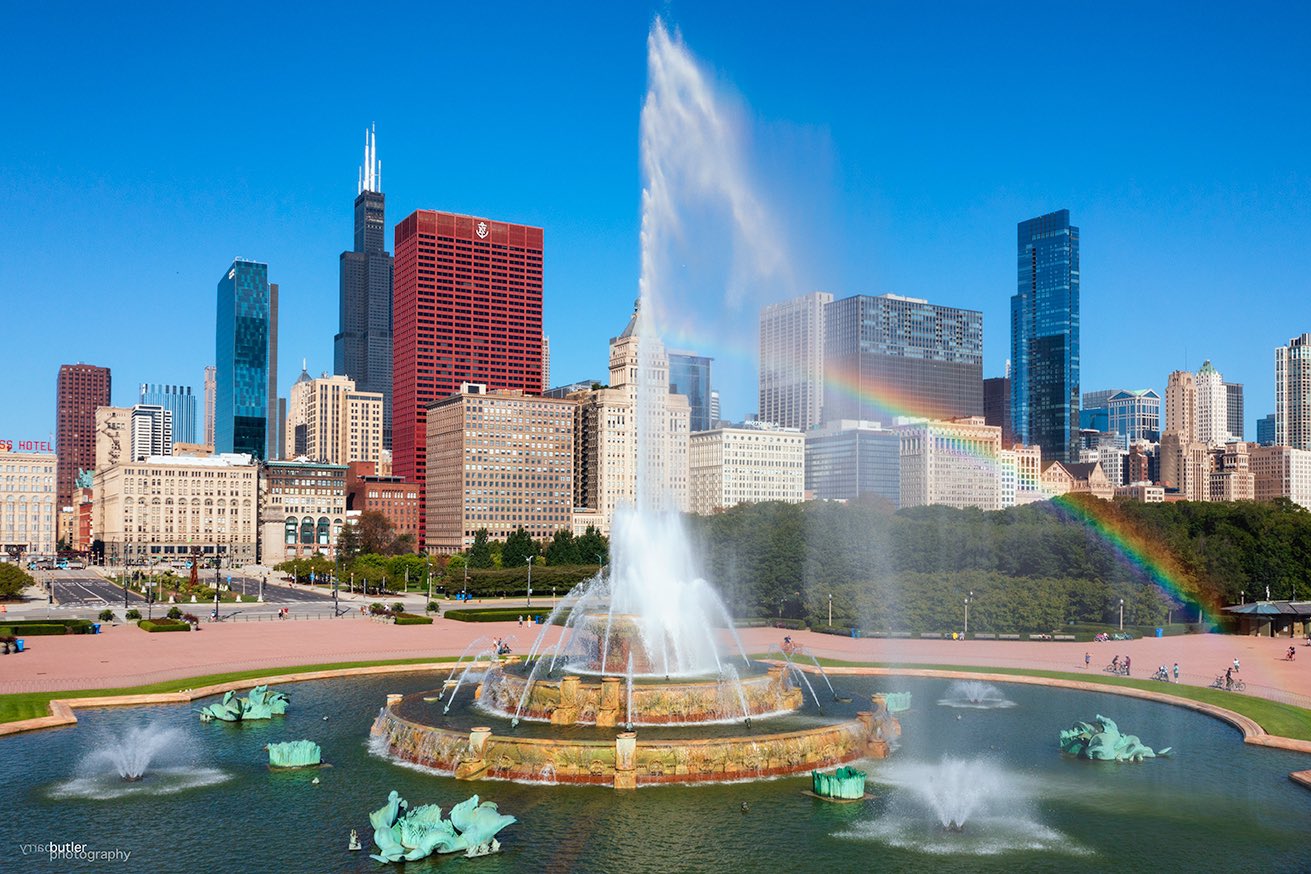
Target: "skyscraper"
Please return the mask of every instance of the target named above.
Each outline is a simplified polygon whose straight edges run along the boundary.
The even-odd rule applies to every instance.
[[[706,431],[713,427],[710,407],[712,358],[688,353],[668,352],[670,392],[687,396],[690,409],[690,432]]]
[[[145,405],[158,405],[172,412],[172,441],[182,443],[196,443],[196,400],[190,386],[173,385],[139,384],[139,403]]]
[[[1290,446],[1296,449],[1311,450],[1311,333],[1305,333],[1297,337],[1292,338],[1286,346],[1276,347],[1275,356],[1276,422],[1275,443],[1282,446]]]
[[[94,470],[96,442],[96,408],[110,405],[111,387],[111,373],[109,368],[78,363],[62,365],[58,373],[56,412],[56,449],[57,457],[56,486],[57,508],[70,505],[74,489],[74,482],[79,470]]]
[[[1116,391],[1106,402],[1107,414],[1107,430],[1119,434],[1125,447],[1138,441],[1158,442],[1160,437],[1160,412],[1161,400],[1158,393],[1149,389]]]
[[[1244,441],[1244,393],[1243,384],[1225,382],[1224,386],[1227,397],[1227,429],[1232,439],[1239,441]]]
[[[269,453],[270,419],[276,416],[276,389],[270,392],[270,385],[276,386],[276,286],[267,282],[267,264],[237,258],[217,285],[216,345],[215,448],[216,453],[247,453],[262,459],[278,456]]]
[[[834,299],[832,293],[814,292],[790,300],[764,307],[760,314],[759,420],[805,431],[821,422],[824,393],[824,307]]]
[[[1002,376],[983,380],[984,404],[984,415],[986,424],[1002,428],[1002,448],[1009,448],[1015,443],[1010,410],[1011,392],[1009,376]]]
[[[277,373],[278,343],[279,286],[271,282],[268,286],[269,293],[268,342],[267,365],[267,407],[265,441],[265,452],[261,457],[266,460],[275,460],[282,458],[282,443],[283,423],[285,419],[285,400],[279,398]]]
[[[1266,446],[1275,445],[1276,435],[1276,415],[1272,413],[1264,416],[1257,420],[1257,427],[1256,442],[1262,446]]]
[[[1188,371],[1173,371],[1168,378],[1165,400],[1166,404],[1166,412],[1163,434],[1177,434],[1188,441],[1196,440],[1198,433],[1197,404],[1197,389],[1194,375]]]
[[[214,444],[215,426],[216,392],[216,367],[207,365],[204,370],[205,413],[203,443],[212,448]]]
[[[420,501],[425,501],[426,417],[428,404],[458,392],[462,382],[485,384],[489,390],[519,390],[536,395],[542,391],[542,228],[421,209],[404,218],[395,228],[395,262],[392,397],[393,473],[419,486]]]
[[[286,420],[285,457],[292,460],[303,455],[312,461],[330,464],[345,465],[354,462],[378,462],[382,451],[383,402],[380,393],[358,391],[354,382],[345,376],[324,374],[320,379],[312,379],[304,369],[290,391],[290,402]]]
[[[823,420],[827,423],[842,420],[886,421],[891,414],[942,420],[983,415],[982,345],[983,319],[981,312],[931,304],[925,300],[887,294],[879,296],[858,295],[826,304],[825,311]]]
[[[1197,394],[1197,439],[1209,446],[1217,446],[1226,443],[1229,437],[1227,400],[1228,396],[1222,376],[1208,358],[1197,372],[1195,379]]]
[[[377,157],[376,130],[366,132],[364,163],[360,170],[357,194],[354,204],[354,247],[340,255],[339,300],[339,330],[334,339],[334,373],[350,377],[359,391],[381,393],[384,400],[383,446],[390,448],[392,443],[393,291],[393,257],[385,249],[385,198],[381,186],[381,165]],[[433,264],[430,260],[425,265],[430,271]]]
[[[130,460],[134,462],[143,460],[152,456],[163,456],[172,455],[172,447],[175,437],[173,429],[173,412],[163,406],[155,404],[138,404],[132,408],[130,416]]]
[[[1018,279],[1016,293],[1011,299],[1012,415],[1017,438],[1027,445],[1041,445],[1043,457],[1078,462],[1080,367],[1080,290],[1079,229],[1070,224],[1069,210],[1062,210],[1018,223],[1017,236]]]

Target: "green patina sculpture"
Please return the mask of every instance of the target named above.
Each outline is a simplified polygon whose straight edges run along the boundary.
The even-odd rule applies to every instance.
[[[282,692],[270,692],[266,685],[254,687],[247,698],[237,697],[235,691],[229,690],[220,702],[200,708],[201,720],[206,722],[216,719],[228,722],[268,719],[275,715],[285,715],[289,701],[288,697]]]
[[[905,712],[909,710],[911,706],[911,700],[912,694],[909,692],[881,692],[875,694],[882,697],[885,701],[886,706],[889,713]]]
[[[1070,729],[1060,732],[1060,746],[1063,752],[1081,758],[1099,761],[1123,761],[1140,762],[1145,759],[1169,754],[1171,748],[1167,747],[1157,752],[1141,743],[1137,736],[1121,734],[1114,721],[1098,714],[1092,724],[1077,721]]]
[[[393,789],[386,805],[368,816],[374,829],[373,840],[379,852],[370,856],[380,862],[413,861],[435,853],[451,853],[464,850],[467,858],[498,852],[500,846],[495,836],[500,830],[517,821],[515,817],[499,814],[496,803],[488,802],[479,803],[477,794],[450,809],[449,819],[443,819],[438,805],[423,805],[413,808]]]
[[[89,470],[79,468],[74,481],[74,489],[89,489],[93,488],[93,473]]]
[[[862,800],[865,795],[866,773],[853,767],[844,766],[838,768],[831,774],[820,771],[812,771],[813,793],[821,797],[845,800]]]
[[[321,764],[321,750],[318,744],[309,740],[298,740],[294,741],[268,744],[269,763],[271,767],[286,768],[296,768],[316,766]]]

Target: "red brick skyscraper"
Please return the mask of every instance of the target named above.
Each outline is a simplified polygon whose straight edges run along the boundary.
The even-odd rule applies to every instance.
[[[483,383],[490,389],[520,389],[535,396],[542,391],[542,278],[543,230],[539,228],[421,209],[395,226],[393,321],[393,474],[418,485],[420,503],[419,538],[424,539],[424,496],[427,404],[459,391],[461,382]]]
[[[57,509],[71,505],[75,478],[80,469],[93,470],[95,462],[95,415],[97,407],[111,405],[111,374],[109,368],[79,363],[60,367],[57,384],[56,443],[57,460],[56,471]]]

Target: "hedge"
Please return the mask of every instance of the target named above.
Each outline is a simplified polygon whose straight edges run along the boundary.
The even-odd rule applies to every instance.
[[[518,617],[531,618],[542,617],[543,621],[550,615],[550,611],[534,610],[523,608],[490,607],[488,608],[450,609],[443,614],[445,618],[464,622],[490,622],[517,621]]]
[[[806,630],[807,626],[804,621],[795,619],[763,618],[739,618],[734,620],[735,627],[773,627],[791,630]]]
[[[83,619],[43,619],[41,620],[11,620],[0,626],[0,636],[32,636],[88,633],[92,631],[92,621]]]
[[[139,627],[148,632],[164,632],[189,631],[193,628],[190,623],[165,619],[155,620],[146,619],[138,622]]]
[[[434,621],[431,617],[402,612],[395,614],[394,624],[399,625],[430,625]]]

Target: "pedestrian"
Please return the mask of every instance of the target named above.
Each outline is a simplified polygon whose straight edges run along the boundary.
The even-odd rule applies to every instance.
[[[1130,666],[1131,664],[1130,657],[1126,655],[1124,660],[1125,676],[1130,676]]]
[[[1091,657],[1090,652],[1085,652],[1085,669],[1088,669],[1090,666]]]
[[[1233,678],[1232,678],[1233,668],[1231,667],[1226,669],[1225,676],[1225,689],[1229,691],[1232,687]]]
[[[1179,666],[1176,661],[1173,665],[1173,672],[1174,682],[1177,683],[1179,682]]]
[[[524,619],[523,615],[519,615],[518,620],[518,625],[521,629],[522,628],[524,620]]]
[[[1233,661],[1233,672],[1238,673],[1240,670],[1240,662],[1238,657],[1235,657]]]

